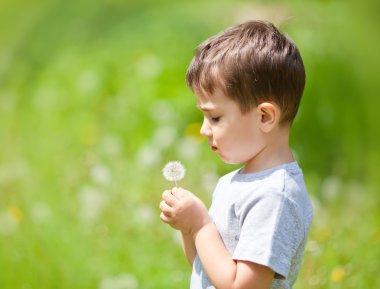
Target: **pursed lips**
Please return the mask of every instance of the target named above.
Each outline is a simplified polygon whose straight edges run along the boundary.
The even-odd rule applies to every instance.
[[[217,151],[217,147],[211,144],[209,144],[210,148],[214,151]]]

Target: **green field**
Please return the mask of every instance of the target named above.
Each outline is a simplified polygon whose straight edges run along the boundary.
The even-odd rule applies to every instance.
[[[380,25],[378,18],[379,5],[376,1],[364,0],[352,5],[347,1],[226,1],[112,0],[100,1],[4,0],[0,5],[0,289],[90,288],[105,289],[169,289],[188,288],[191,269],[183,257],[178,234],[160,221],[158,208],[162,191],[172,186],[161,176],[161,169],[168,160],[180,159],[187,168],[187,175],[180,185],[198,194],[209,206],[213,189],[218,178],[235,167],[223,164],[199,136],[201,114],[195,107],[195,100],[185,84],[184,75],[195,48],[201,41],[231,25],[253,18],[272,20],[298,44],[307,69],[307,84],[300,110],[293,127],[291,140],[295,155],[304,171],[306,182],[314,204],[315,215],[302,268],[295,289],[350,288],[380,288],[380,280],[376,275],[380,268],[380,132],[379,125],[380,58],[378,54]]]

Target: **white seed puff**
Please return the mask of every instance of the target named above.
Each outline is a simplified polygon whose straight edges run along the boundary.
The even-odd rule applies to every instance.
[[[177,161],[170,161],[172,162],[168,162],[164,167],[162,171],[163,172],[163,176],[169,181],[175,181],[177,186],[177,180],[178,181],[184,178],[185,174],[185,169],[181,162]]]

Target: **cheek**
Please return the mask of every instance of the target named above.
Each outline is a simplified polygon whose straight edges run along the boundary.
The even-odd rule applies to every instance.
[[[223,146],[228,145],[234,137],[233,135],[234,133],[227,129],[219,127],[220,128],[215,128],[213,131],[213,138],[217,145],[219,146]]]
[[[243,122],[241,126],[236,126],[226,138],[225,144],[225,148],[231,156],[231,162],[236,163],[241,163],[247,161],[247,159],[251,158],[254,153],[258,150],[260,136],[259,138],[257,134],[250,126],[246,126]]]
[[[231,128],[227,130],[215,130],[214,133],[213,137],[216,144],[222,153],[224,152],[226,155],[230,155],[231,156],[236,153],[240,150],[239,145],[241,141],[241,139],[240,141],[242,131],[235,128]]]
[[[237,125],[231,126],[228,131],[229,132],[225,134],[225,137],[236,144],[241,144],[242,142],[246,142],[247,139],[250,138],[251,133],[248,126],[244,123],[240,123]]]

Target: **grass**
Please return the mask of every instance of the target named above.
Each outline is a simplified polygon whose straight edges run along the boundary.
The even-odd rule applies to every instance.
[[[380,265],[379,182],[379,132],[377,127],[378,91],[376,44],[368,35],[373,35],[377,28],[375,2],[365,1],[359,5],[329,1],[258,4],[253,5],[242,1],[213,1],[183,4],[166,1],[114,1],[82,1],[64,4],[53,1],[11,1],[0,3],[0,136],[2,141],[0,155],[0,288],[97,288],[104,289],[155,288],[187,288],[191,271],[182,254],[177,234],[160,222],[158,206],[162,191],[170,186],[161,175],[161,168],[168,160],[180,159],[187,167],[187,176],[180,184],[196,193],[208,204],[218,177],[235,168],[221,163],[198,137],[200,115],[195,108],[194,98],[184,85],[184,75],[195,46],[203,40],[230,25],[243,20],[244,12],[288,19],[282,27],[300,47],[308,73],[307,87],[299,114],[293,128],[292,145],[303,170],[316,211],[302,269],[295,288],[379,288],[380,284],[375,274]]]

